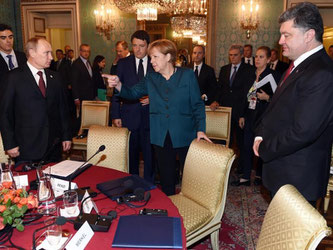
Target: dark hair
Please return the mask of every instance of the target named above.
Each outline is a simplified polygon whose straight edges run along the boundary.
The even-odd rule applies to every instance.
[[[192,51],[193,51],[195,47],[201,47],[203,51],[203,54],[205,54],[205,47],[199,44],[195,44],[197,45],[194,45]]]
[[[57,48],[56,53],[59,52],[61,52],[63,55],[63,50],[62,49],[58,49]]]
[[[100,70],[99,67],[98,63],[100,63],[103,59],[104,61],[105,57],[101,55],[97,55],[94,59],[92,69],[95,70],[99,71]]]
[[[236,44],[234,44],[230,46],[229,51],[232,50],[239,50],[240,54],[243,55],[244,54],[244,50],[243,46]]]
[[[333,45],[331,45],[330,44],[329,49],[332,48],[333,48]]]
[[[87,44],[81,44],[80,47],[80,52],[82,49],[82,47],[89,47],[89,48],[91,47]]]
[[[148,53],[150,54],[152,49],[154,48],[158,49],[159,52],[165,55],[170,54],[171,57],[170,62],[174,67],[177,57],[177,48],[174,42],[171,41],[167,39],[158,39],[160,40],[156,40],[149,45],[148,49]]]
[[[309,29],[314,29],[315,33],[315,36],[316,40],[322,43],[323,41],[323,31],[324,33],[323,25],[323,21],[318,9],[317,6],[312,3],[308,2],[301,2],[293,7],[288,9],[283,13],[280,15],[279,20],[279,24],[281,24],[287,21],[292,20],[293,20],[295,28],[299,28],[303,29],[306,31],[311,30]]]
[[[74,52],[74,50],[73,49],[69,49],[68,52]]]
[[[251,49],[252,50],[253,50],[253,46],[250,44],[246,44],[245,43],[244,48],[246,47],[250,47]]]
[[[135,37],[136,38],[147,42],[147,46],[150,42],[150,38],[149,35],[146,31],[142,30],[138,30],[132,34],[131,39],[131,43]]]
[[[265,46],[259,46],[261,47],[257,48],[257,52],[258,50],[262,50],[265,51],[266,57],[269,58],[271,57],[271,49],[269,47]]]
[[[279,54],[278,50],[276,48],[272,48],[271,51],[272,52],[273,51],[277,53],[275,54]]]
[[[11,26],[10,26],[6,24],[1,23],[0,26],[0,32],[7,30],[13,31],[12,30]]]
[[[125,41],[119,41],[116,43],[116,47],[117,46],[120,44],[124,50],[128,50],[128,43]]]

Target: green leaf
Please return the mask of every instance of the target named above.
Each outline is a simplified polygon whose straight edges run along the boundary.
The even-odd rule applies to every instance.
[[[10,207],[12,203],[11,199],[9,199],[6,204],[6,207]]]
[[[4,218],[5,217],[11,214],[11,211],[7,209],[7,211],[6,209],[3,213]]]
[[[23,214],[26,213],[26,212],[28,209],[27,205],[24,205],[21,209],[21,211]]]
[[[3,224],[6,225],[7,223],[7,217],[3,217]]]
[[[7,217],[7,222],[8,224],[12,224],[13,220],[14,219],[10,216]]]
[[[18,224],[16,227],[17,230],[21,232],[24,231],[24,226],[22,224]]]
[[[20,212],[14,212],[12,215],[13,218],[18,218],[22,216],[22,213]]]

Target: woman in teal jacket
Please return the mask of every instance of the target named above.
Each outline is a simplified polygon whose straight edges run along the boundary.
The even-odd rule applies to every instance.
[[[183,165],[190,144],[194,138],[210,141],[205,134],[205,108],[204,103],[201,98],[199,87],[195,76],[192,70],[184,68],[175,67],[177,49],[174,43],[166,39],[163,39],[152,42],[149,46],[148,51],[151,58],[151,62],[155,72],[148,73],[142,81],[131,88],[122,85],[117,76],[103,75],[108,78],[109,86],[114,87],[120,92],[119,96],[128,99],[137,99],[148,94],[150,103],[150,138],[153,145],[157,160],[160,173],[160,178],[162,189],[167,195],[171,195],[175,194],[176,175],[176,156],[178,155],[181,165]]]

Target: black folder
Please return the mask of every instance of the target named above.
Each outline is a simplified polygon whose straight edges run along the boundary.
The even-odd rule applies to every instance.
[[[176,217],[157,216],[139,215],[132,215],[128,216],[120,216],[114,239],[111,247],[128,248],[167,248],[182,249],[182,243],[181,222],[180,218]]]
[[[153,184],[145,180],[137,175],[132,175],[122,178],[120,178],[105,182],[97,184],[96,187],[99,190],[105,195],[109,197],[110,199],[115,200],[120,197],[122,196],[129,195],[133,194],[134,190],[138,188],[142,188],[146,191],[156,188],[157,187]],[[131,183],[131,185],[126,185],[126,183]]]

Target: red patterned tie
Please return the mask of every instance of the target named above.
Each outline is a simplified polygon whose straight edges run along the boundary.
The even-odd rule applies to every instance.
[[[37,73],[40,77],[38,85],[39,85],[39,88],[41,92],[44,97],[46,96],[46,90],[45,83],[43,77],[43,73],[42,71],[38,71]]]
[[[280,88],[282,85],[290,74],[291,73],[293,68],[294,68],[294,62],[291,62],[291,63],[288,69],[287,70],[287,71],[284,77],[282,83],[281,81]]]

